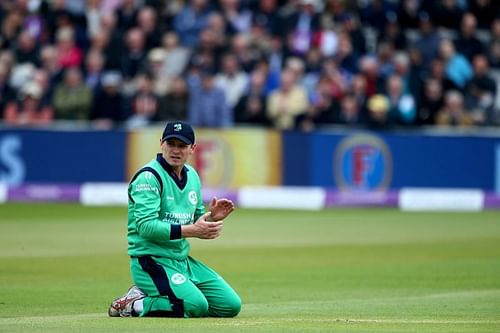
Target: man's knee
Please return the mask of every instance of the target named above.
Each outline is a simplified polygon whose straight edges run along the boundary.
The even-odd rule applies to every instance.
[[[188,317],[204,317],[208,316],[208,312],[209,306],[207,301],[206,298],[201,295],[197,295],[197,297],[194,297],[189,299],[185,299],[184,302],[184,308],[185,316]]]
[[[237,294],[236,294],[226,297],[223,302],[222,302],[216,306],[212,306],[210,310],[210,315],[216,317],[234,317],[238,315],[241,310],[241,300]]]
[[[229,298],[227,303],[226,306],[226,317],[234,317],[238,315],[241,310],[241,300],[238,295],[234,295],[233,297]]]

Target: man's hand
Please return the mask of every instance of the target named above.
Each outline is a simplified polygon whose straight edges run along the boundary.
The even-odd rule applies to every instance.
[[[182,237],[193,237],[203,239],[213,239],[217,238],[220,234],[223,226],[223,221],[213,222],[209,222],[208,219],[211,215],[211,212],[207,212],[198,219],[194,224],[181,226]]]
[[[234,204],[231,200],[223,198],[224,199],[218,199],[214,196],[208,207],[208,211],[211,212],[211,217],[210,215],[209,221],[220,221],[225,219],[230,213],[234,211]]]

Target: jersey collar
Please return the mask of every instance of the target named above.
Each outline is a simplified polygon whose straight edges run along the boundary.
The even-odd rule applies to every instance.
[[[158,153],[156,159],[157,161],[167,173],[174,181],[179,188],[179,189],[183,190],[187,183],[187,172],[189,171],[187,167],[183,165],[183,169],[181,171],[182,179],[179,179],[177,175],[174,171],[171,165],[169,165],[165,159],[163,157],[161,153]]]

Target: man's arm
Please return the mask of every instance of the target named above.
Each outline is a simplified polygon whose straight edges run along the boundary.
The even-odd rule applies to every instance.
[[[131,185],[129,193],[134,203],[134,217],[136,221],[136,227],[137,231],[141,237],[154,241],[166,241],[181,238],[181,229],[180,225],[173,225],[161,222],[159,214],[161,202],[160,189],[160,184],[154,175],[150,172],[145,171],[141,173]]]

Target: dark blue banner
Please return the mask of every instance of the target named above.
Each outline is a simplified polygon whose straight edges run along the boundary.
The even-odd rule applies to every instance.
[[[79,183],[92,181],[99,182],[121,182],[126,181],[125,169],[126,139],[126,133],[121,131],[55,131],[33,130],[0,130],[0,182],[6,183],[10,185],[17,185],[23,183]]]
[[[354,190],[396,189],[404,187],[429,187],[478,188],[490,191],[495,189],[497,167],[495,164],[496,148],[500,140],[496,137],[453,136],[382,134],[367,132],[353,132],[347,135],[325,133],[321,134],[286,133],[283,137],[283,176],[284,185],[312,185]]]

